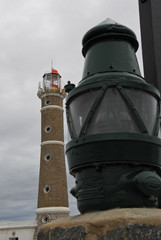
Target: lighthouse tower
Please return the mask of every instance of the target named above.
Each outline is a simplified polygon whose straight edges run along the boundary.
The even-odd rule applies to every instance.
[[[43,82],[39,84],[38,96],[41,100],[41,146],[40,169],[39,180],[38,203],[38,207],[36,211],[37,217],[38,228],[43,224],[47,223],[51,221],[64,216],[69,215],[68,200],[67,190],[66,173],[65,167],[64,146],[63,107],[63,100],[65,96],[65,92],[61,87],[61,77],[57,70],[52,69],[50,73],[44,74],[43,78]]]

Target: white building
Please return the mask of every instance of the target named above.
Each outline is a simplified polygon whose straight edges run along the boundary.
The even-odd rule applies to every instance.
[[[32,240],[35,232],[35,228],[37,227],[37,222],[33,220],[31,221],[22,221],[4,222],[0,222],[0,240]]]

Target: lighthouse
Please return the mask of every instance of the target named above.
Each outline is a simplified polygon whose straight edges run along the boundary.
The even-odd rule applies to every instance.
[[[39,83],[38,93],[37,94],[41,101],[41,145],[40,164],[39,183],[38,198],[37,211],[36,209],[38,227],[44,224],[62,217],[69,215],[68,200],[67,190],[66,171],[65,165],[64,146],[64,140],[63,107],[63,100],[66,95],[64,90],[61,86],[61,77],[57,70],[52,68],[51,72],[45,73],[43,76],[43,81]]]

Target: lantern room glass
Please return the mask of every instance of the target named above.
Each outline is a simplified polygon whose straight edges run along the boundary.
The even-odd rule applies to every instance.
[[[85,94],[80,95],[71,102],[70,105],[69,110],[70,108],[71,122],[71,128],[75,127],[74,128],[74,130],[77,136],[78,136],[86,118],[88,113],[94,102],[98,93],[98,90],[92,91],[93,90],[83,93]],[[73,126],[72,124],[73,122]]]
[[[130,89],[126,89],[126,91],[133,103],[141,117],[148,130],[149,133],[152,134],[157,116],[158,110],[158,103],[156,99],[154,96],[146,92],[140,91],[142,90]]]
[[[100,90],[89,91],[84,93],[80,95],[71,102],[69,107],[70,111],[71,121],[71,128],[73,127],[75,132],[78,137],[82,127],[87,117],[89,112],[92,110],[93,112],[92,116],[87,124],[84,134],[87,135],[99,134],[108,133],[141,133],[140,129],[137,122],[135,121],[133,111],[129,106],[116,87],[111,87],[106,90],[102,98],[99,103],[95,109],[91,109],[95,101]],[[143,121],[147,129],[148,133],[152,135],[156,120],[158,111],[158,104],[156,98],[152,95],[147,92],[141,90],[129,88],[124,88],[124,90],[133,104],[142,121]]]
[[[49,73],[45,74],[43,79],[45,87],[53,87],[60,88],[60,79],[61,79],[60,75],[52,73]]]

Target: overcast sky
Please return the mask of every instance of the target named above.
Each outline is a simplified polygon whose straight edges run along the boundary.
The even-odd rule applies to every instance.
[[[0,0],[0,105],[1,112],[0,121],[1,121],[0,128],[0,220],[6,221],[17,220],[29,220],[35,219],[35,211],[37,207],[37,199],[40,153],[40,101],[37,96],[37,92],[38,82],[42,80],[42,76],[50,67],[52,58],[54,67],[58,70],[62,77],[63,82],[71,81],[76,84],[81,80],[84,60],[81,51],[81,43],[83,35],[92,27],[108,18],[112,19],[131,28],[135,32],[140,43],[138,0],[33,0]],[[69,197],[70,203],[71,214],[77,214],[75,198]],[[67,168],[67,175],[69,190],[73,184],[73,177],[69,177]],[[137,56],[142,67],[141,52],[140,47]],[[67,135],[65,127],[65,140]]]

